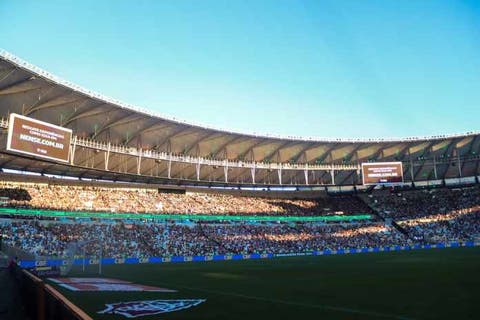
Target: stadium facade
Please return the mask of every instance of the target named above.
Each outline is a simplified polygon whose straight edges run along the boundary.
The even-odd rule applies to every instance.
[[[305,187],[362,185],[361,163],[402,161],[405,182],[444,181],[448,179],[469,179],[477,182],[480,171],[480,132],[469,132],[464,134],[396,139],[326,139],[271,136],[248,134],[217,129],[190,123],[152,113],[90,91],[63,80],[4,51],[0,51],[0,168],[85,178],[150,183],[220,186],[290,186]],[[67,163],[40,159],[36,157],[9,152],[6,148],[9,116],[13,113],[22,115],[70,129],[73,134]]]

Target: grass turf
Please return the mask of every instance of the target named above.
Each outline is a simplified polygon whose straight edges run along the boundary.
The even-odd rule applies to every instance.
[[[299,257],[239,261],[127,265],[104,266],[103,276],[178,290],[178,293],[114,292],[74,292],[55,286],[68,298],[96,319],[126,319],[120,315],[101,315],[96,312],[104,309],[106,303],[161,299],[208,299],[204,303],[190,309],[141,318],[146,319],[309,319],[475,319],[480,313],[480,247],[470,248],[456,248],[346,255]],[[85,274],[75,269],[70,276],[96,276],[92,266]]]

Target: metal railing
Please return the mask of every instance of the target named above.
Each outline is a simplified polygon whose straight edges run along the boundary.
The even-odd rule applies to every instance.
[[[116,145],[80,137],[74,135],[72,144],[81,147],[121,154],[164,161],[179,162],[196,165],[196,164],[213,166],[217,166],[233,168],[243,168],[275,170],[283,169],[288,170],[360,170],[360,164],[317,164],[297,163],[293,164],[289,163],[271,163],[247,161],[237,161],[203,158],[205,157],[196,157],[188,155],[180,155],[172,153],[162,152],[120,145]]]

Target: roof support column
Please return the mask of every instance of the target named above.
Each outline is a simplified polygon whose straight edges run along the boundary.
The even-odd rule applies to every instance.
[[[360,182],[360,177],[362,177],[361,184],[363,184],[363,180],[362,173],[361,165],[359,163],[358,166],[356,170],[356,177],[355,184],[359,184]]]
[[[167,171],[168,172],[167,175],[170,180],[171,177],[171,167],[172,161],[171,157],[172,158],[171,154],[169,154],[169,159]]]
[[[141,169],[142,152],[142,151],[141,147],[140,149],[137,149],[138,154],[137,163],[137,175],[140,175]]]
[[[225,165],[223,169],[224,169],[224,175],[225,183],[228,183],[228,161],[225,161]]]
[[[77,136],[75,135],[73,139],[73,145],[70,150],[70,164],[72,165],[74,164],[74,160],[76,148],[77,140]]]
[[[330,172],[332,184],[335,185],[335,171],[333,166],[333,164]]]
[[[304,171],[305,183],[307,185],[309,185],[308,174],[308,164],[306,164],[305,167]]]
[[[196,165],[196,178],[198,182],[200,179],[200,169],[201,165],[200,162],[200,158],[198,158],[198,161]]]
[[[255,184],[255,163],[254,163],[252,168],[251,169],[250,168],[251,172],[252,183]]]
[[[457,163],[459,176],[461,179],[462,175],[462,171],[460,157],[458,150],[457,151]]]
[[[278,180],[280,185],[282,184],[282,168],[280,165],[279,169],[277,169],[278,176]]]
[[[111,148],[111,144],[112,143],[108,142],[107,147],[107,152],[105,154],[105,171],[109,171],[108,167],[109,165],[110,152]]]
[[[433,160],[434,172],[434,176],[435,180],[438,180],[437,165],[436,161],[436,157],[434,155]]]
[[[413,161],[410,157],[410,167],[411,181],[414,182],[415,180],[414,173],[413,162]]]

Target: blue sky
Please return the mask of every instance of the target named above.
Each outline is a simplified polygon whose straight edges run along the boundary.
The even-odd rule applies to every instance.
[[[480,1],[399,1],[340,0],[322,1],[246,1],[90,1],[16,1],[2,0],[0,4],[0,47],[63,78],[98,92],[147,109],[185,120],[238,131],[301,136],[334,137],[399,137],[463,132],[480,129]]]

